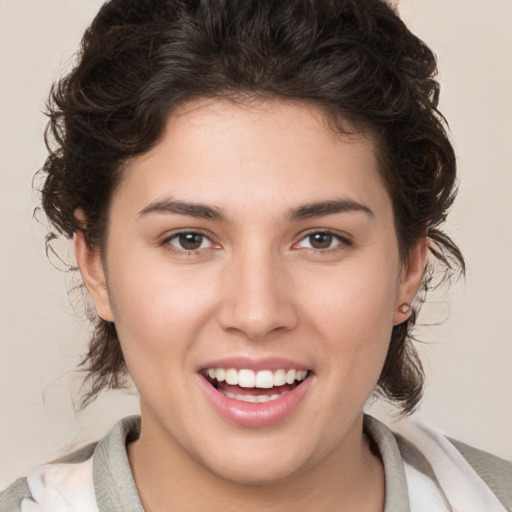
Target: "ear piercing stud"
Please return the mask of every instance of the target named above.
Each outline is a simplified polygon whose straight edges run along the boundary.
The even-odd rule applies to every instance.
[[[410,309],[410,305],[406,303],[404,303],[400,305],[399,308],[398,308],[401,313],[408,313]]]

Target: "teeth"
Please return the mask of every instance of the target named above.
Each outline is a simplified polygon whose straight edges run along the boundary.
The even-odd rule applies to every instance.
[[[252,403],[262,403],[272,401],[277,399],[283,395],[275,394],[270,396],[266,395],[239,395],[224,391],[223,390],[223,394],[228,397],[234,399],[241,401]]]
[[[295,380],[297,371],[293,369],[286,371],[286,383],[288,384],[292,384]]]
[[[243,388],[252,388],[269,389],[273,387],[280,386],[287,384],[292,384],[296,381],[300,382],[306,378],[308,372],[305,370],[299,370],[291,369],[287,371],[283,369],[279,369],[275,371],[267,370],[261,370],[257,372],[247,369],[243,369],[237,370],[233,368],[223,369],[225,368],[208,368],[205,373],[211,378],[219,382],[226,381],[227,384],[234,385],[238,385]]]
[[[255,380],[255,387],[265,389],[269,389],[274,386],[273,379],[273,372],[269,370],[263,370],[257,372]]]
[[[280,369],[273,373],[273,382],[274,386],[281,386],[286,384],[286,374],[285,370]]]
[[[228,369],[226,372],[225,377],[226,383],[232,385],[238,385],[239,381],[238,372],[236,369]]]
[[[243,369],[238,372],[238,384],[240,387],[247,388],[251,388],[255,387],[255,374],[252,370],[244,369]]]

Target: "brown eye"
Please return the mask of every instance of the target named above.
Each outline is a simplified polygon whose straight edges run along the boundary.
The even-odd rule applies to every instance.
[[[188,251],[193,251],[201,248],[203,241],[205,237],[199,233],[183,233],[177,236],[177,241],[181,249]]]
[[[327,230],[325,231],[315,231],[305,235],[294,247],[298,249],[308,249],[327,253],[327,252],[339,250],[343,250],[351,246],[352,244],[350,240],[342,235]]]
[[[211,251],[216,250],[221,248],[219,244],[214,242],[208,235],[200,232],[186,230],[177,232],[162,241],[161,245],[166,249],[178,256],[199,256],[204,257],[208,254],[211,255]]]
[[[310,244],[312,248],[317,249],[326,249],[332,246],[331,245],[333,240],[333,236],[329,233],[316,233],[309,235]]]

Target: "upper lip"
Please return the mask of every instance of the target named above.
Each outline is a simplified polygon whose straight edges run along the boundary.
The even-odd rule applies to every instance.
[[[226,357],[210,361],[200,366],[199,371],[205,370],[211,368],[222,368],[226,369],[233,368],[238,370],[243,369],[249,369],[254,371],[267,370],[275,371],[280,369],[287,370],[293,369],[298,370],[311,370],[311,367],[299,362],[285,358],[277,357],[261,357],[259,358],[243,356],[234,356],[230,357]]]

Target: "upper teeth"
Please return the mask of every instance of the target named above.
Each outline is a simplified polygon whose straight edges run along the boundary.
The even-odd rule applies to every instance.
[[[227,384],[233,385],[237,385],[244,388],[258,388],[269,389],[275,386],[282,386],[286,384],[292,384],[296,381],[301,381],[305,379],[308,372],[305,370],[298,370],[292,369],[288,370],[280,369],[275,371],[269,370],[262,370],[255,372],[249,369],[242,369],[238,370],[233,368],[226,369],[222,368],[209,368],[207,371],[209,377],[215,379],[219,382],[226,381]]]

